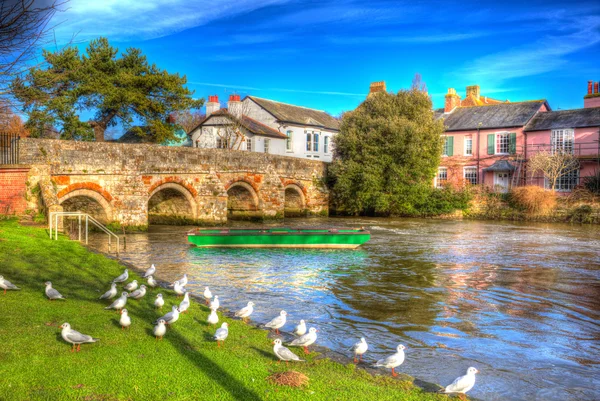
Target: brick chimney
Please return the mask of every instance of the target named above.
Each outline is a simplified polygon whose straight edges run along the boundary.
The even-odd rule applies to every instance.
[[[211,95],[208,97],[208,101],[206,104],[206,116],[208,116],[212,114],[220,109],[220,104],[217,95]]]
[[[588,86],[587,93],[584,97],[584,108],[593,108],[600,107],[600,97],[599,82],[588,81]]]
[[[376,82],[372,82],[370,85],[370,90],[368,96],[368,97],[375,93],[380,92],[385,92],[386,90],[386,86],[385,81],[380,81]]]
[[[229,98],[228,105],[228,110],[230,114],[236,117],[240,117],[242,114],[242,106],[241,99],[240,95],[236,94],[232,94]]]
[[[445,96],[445,103],[444,112],[446,113],[450,112],[460,105],[461,100],[459,95],[457,95],[456,91],[454,88],[450,88],[449,87],[448,92]]]
[[[478,100],[480,99],[480,87],[481,86],[477,85],[466,86],[466,96],[467,98],[471,96]]]

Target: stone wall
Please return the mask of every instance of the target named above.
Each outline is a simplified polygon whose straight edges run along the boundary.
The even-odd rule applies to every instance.
[[[181,212],[184,218],[209,224],[226,222],[228,198],[244,192],[232,188],[244,186],[256,202],[256,210],[261,216],[274,218],[283,216],[286,188],[292,187],[301,192],[305,208],[309,213],[323,214],[328,212],[328,192],[320,183],[326,172],[326,163],[253,152],[212,149],[169,147],[157,145],[80,142],[30,138],[20,141],[20,160],[32,167],[27,177],[31,189],[38,186],[39,182],[49,179],[59,205],[66,210],[92,210],[108,221],[115,221],[125,226],[144,226],[148,224],[149,204],[156,214],[173,214]],[[229,205],[240,203],[244,199],[234,199]],[[36,209],[35,201],[31,200],[29,208]],[[46,194],[45,198],[51,199],[52,195]],[[45,192],[50,189],[46,183]],[[184,201],[190,205],[185,208]]]

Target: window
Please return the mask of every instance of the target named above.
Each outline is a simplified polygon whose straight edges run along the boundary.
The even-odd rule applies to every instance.
[[[252,151],[252,138],[248,137],[246,139],[246,148],[248,151]]]
[[[330,146],[329,145],[330,137],[326,136],[324,138],[324,153],[329,153],[330,149],[329,150]]]
[[[471,136],[467,136],[465,137],[464,146],[464,155],[467,156],[472,156],[473,154],[473,141]]]
[[[448,175],[447,174],[447,168],[445,167],[440,167],[439,166],[437,175],[435,181],[435,185],[437,188],[441,188],[446,184]]]
[[[477,168],[475,167],[465,167],[464,170],[464,177],[465,181],[470,183],[472,185],[477,185]]]
[[[454,137],[452,136],[446,136],[444,142],[443,151],[442,156],[453,156],[453,141]]]
[[[270,139],[265,138],[264,141],[264,153],[269,153],[269,149]]]
[[[287,138],[286,141],[286,151],[290,152],[292,151],[292,147],[293,131],[289,130],[286,133]]]
[[[306,137],[306,151],[309,152],[312,150],[312,134],[309,132],[307,132]]]
[[[220,149],[223,148],[223,141],[219,136],[216,140],[216,148]]]
[[[577,186],[579,182],[579,170],[575,170],[568,173],[560,177],[556,182],[555,191],[560,192],[569,192],[573,190]],[[551,186],[548,180],[549,179],[545,179],[545,185],[548,190]]]
[[[551,138],[552,154],[563,152],[573,154],[574,148],[574,129],[560,129],[558,130],[552,130],[551,134]]]
[[[510,153],[510,134],[508,133],[498,133],[500,134],[496,134],[496,154],[506,154]]]
[[[319,148],[319,134],[317,133],[313,133],[313,150],[314,152],[318,152]]]

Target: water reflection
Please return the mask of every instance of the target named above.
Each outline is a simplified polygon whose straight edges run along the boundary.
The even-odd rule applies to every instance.
[[[372,360],[387,354],[400,342],[410,346],[402,370],[423,379],[446,384],[472,364],[481,371],[472,395],[485,400],[579,400],[596,398],[595,389],[600,388],[600,368],[598,364],[600,337],[600,229],[595,227],[456,221],[364,219],[347,220],[328,219],[313,221],[298,221],[294,225],[368,226],[373,232],[373,240],[358,250],[199,249],[186,244],[184,227],[153,227],[149,234],[130,235],[124,259],[143,267],[156,263],[161,279],[172,281],[186,271],[191,279],[187,287],[198,294],[208,284],[228,309],[243,307],[249,299],[256,303],[253,320],[265,323],[283,309],[288,310],[289,330],[301,318],[320,329],[319,343],[340,350],[345,350],[362,335],[372,344],[368,356]]]

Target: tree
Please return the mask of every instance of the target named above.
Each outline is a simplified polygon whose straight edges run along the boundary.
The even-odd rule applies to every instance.
[[[420,73],[416,73],[412,81],[411,88],[409,89],[414,90],[420,91],[426,93],[429,92],[425,83],[422,79],[422,77]]]
[[[0,100],[0,134],[8,134],[15,135],[23,137],[29,136],[29,133],[22,121],[21,117],[13,113],[11,106],[1,99]]]
[[[185,110],[174,113],[173,117],[174,117],[177,124],[188,134],[195,128],[196,128],[205,117],[199,110],[194,111],[192,110]]]
[[[29,116],[28,127],[33,135],[39,135],[39,127],[49,124],[59,127],[62,139],[90,140],[103,141],[106,128],[119,125],[130,127],[135,122],[147,129],[137,129],[139,135],[146,136],[150,141],[158,143],[176,139],[175,132],[180,126],[169,122],[169,115],[179,111],[200,108],[204,101],[192,99],[193,92],[184,87],[187,77],[169,73],[148,62],[140,49],[129,48],[117,58],[119,50],[111,46],[105,37],[91,41],[83,55],[73,46],[56,52],[43,51],[43,56],[48,68],[32,68],[24,78],[19,77],[13,81],[12,90],[15,97],[24,104],[23,109]],[[94,114],[90,121],[81,121],[79,113]]]
[[[555,191],[559,179],[563,177],[568,177],[580,169],[580,163],[576,156],[571,152],[567,150],[558,150],[558,149],[552,152],[546,151],[541,151],[532,156],[527,163],[527,168],[532,172],[532,177],[538,173],[542,173],[544,177],[547,181],[552,191]]]
[[[335,158],[329,170],[334,205],[340,210],[353,214],[364,214],[393,215],[414,214],[418,208],[427,203],[427,198],[431,193],[433,182],[441,156],[442,148],[441,136],[444,132],[443,123],[434,119],[431,100],[425,93],[415,88],[408,90],[402,90],[395,94],[384,92],[378,92],[368,98],[356,109],[343,115],[339,134],[334,138],[335,148]]]

